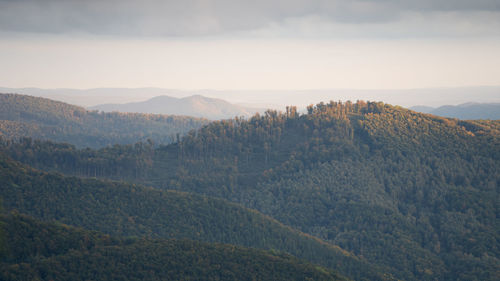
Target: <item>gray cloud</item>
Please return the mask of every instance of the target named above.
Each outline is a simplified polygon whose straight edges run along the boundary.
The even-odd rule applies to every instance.
[[[496,0],[361,0],[227,0],[188,0],[176,1],[145,0],[141,1],[123,0],[0,0],[0,31],[7,32],[57,33],[79,33],[126,36],[152,36],[156,37],[173,36],[189,36],[241,34],[247,32],[254,34],[267,30],[268,34],[280,36],[279,32],[293,34],[293,23],[302,22],[301,26],[314,30],[310,25],[319,24],[318,29],[331,31],[327,36],[334,36],[342,32],[341,27],[347,25],[345,32],[350,32],[355,36],[363,37],[363,31],[358,29],[371,25],[371,29],[377,26],[384,26],[390,31],[388,24],[396,25],[406,21],[409,15],[435,19],[437,25],[442,21],[448,21],[451,14],[457,22],[464,18],[473,26],[473,33],[477,32],[487,36],[491,29],[481,30],[485,21],[492,23],[491,18],[483,18],[471,15],[486,13],[500,15],[500,1]],[[383,36],[384,31],[380,28],[379,33]],[[496,28],[500,24],[493,20]],[[447,27],[441,31],[447,33]],[[456,36],[455,31],[449,36]]]

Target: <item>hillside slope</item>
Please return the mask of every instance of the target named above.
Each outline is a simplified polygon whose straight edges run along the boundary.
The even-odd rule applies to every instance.
[[[51,143],[23,144],[6,144],[5,149],[18,159],[45,169],[53,169],[84,176],[89,174],[82,167],[95,171],[93,175],[145,183],[159,187],[171,188],[224,198],[258,210],[302,231],[328,241],[385,268],[397,277],[406,280],[496,280],[500,272],[500,229],[498,207],[500,200],[500,121],[464,121],[423,114],[381,103],[332,103],[309,106],[307,114],[298,114],[293,106],[284,113],[270,111],[247,120],[236,119],[211,123],[188,135],[180,142],[154,149],[133,148],[107,149],[97,152],[81,151]],[[113,160],[130,156],[129,166]]]
[[[160,240],[120,238],[58,224],[42,223],[24,215],[0,215],[0,225],[5,234],[5,245],[3,253],[0,257],[0,279],[6,280],[346,280],[332,271],[301,261],[289,255],[279,255],[264,251],[220,244],[211,244],[186,240]]]
[[[126,112],[177,115],[181,115],[212,119],[212,120],[233,118],[237,116],[242,116],[249,117],[253,115],[257,112],[264,112],[263,109],[246,108],[241,106],[235,105],[221,99],[210,98],[198,95],[181,98],[177,98],[166,96],[158,96],[142,102],[138,102],[121,104],[104,104],[90,107],[91,110],[98,110],[106,112]]]
[[[223,200],[173,191],[163,191],[129,184],[92,180],[85,180],[40,172],[0,156],[0,193],[6,210],[17,210],[43,220],[56,221],[93,230],[97,230],[111,235],[162,238],[190,239],[211,242],[225,243],[289,253],[300,258],[334,269],[354,279],[382,280],[382,276],[375,268],[339,248],[299,232],[257,212]]]
[[[37,139],[44,139],[62,142],[69,142],[80,147],[100,147],[117,144],[131,144],[149,139],[158,144],[173,142],[177,134],[182,135],[191,130],[200,127],[208,122],[207,120],[193,117],[157,115],[150,114],[100,113],[96,111],[88,111],[83,108],[43,98],[12,94],[0,94],[0,137],[15,139],[21,137],[31,137]]]

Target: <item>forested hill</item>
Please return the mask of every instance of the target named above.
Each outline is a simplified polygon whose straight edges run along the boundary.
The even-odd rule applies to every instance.
[[[178,134],[182,135],[209,122],[205,119],[183,116],[173,116],[149,114],[125,113],[100,113],[96,111],[88,111],[83,108],[43,98],[13,94],[0,94],[0,136],[13,139],[21,137],[29,137],[71,143],[79,147],[92,147],[96,148],[116,144],[131,144],[149,139],[158,144],[164,144],[172,142]]]
[[[220,244],[211,244],[186,240],[161,240],[120,238],[58,224],[42,223],[26,216],[15,214],[11,215],[0,215],[0,227],[4,234],[4,242],[0,256],[0,279],[5,281],[26,280],[232,280],[346,280],[330,270],[307,263],[285,254],[279,254],[258,250]]]
[[[37,171],[8,159],[0,154],[0,197],[6,210],[15,210],[46,221],[56,221],[117,236],[127,236],[187,239],[224,243],[277,251],[291,254],[299,258],[333,269],[354,279],[382,280],[382,272],[369,264],[334,246],[290,228],[260,213],[229,202],[204,196],[175,191],[165,191],[129,184],[61,176]]]
[[[189,134],[179,142],[156,149],[147,145],[109,147],[100,151],[76,150],[70,146],[26,140],[16,143],[4,142],[4,149],[14,158],[44,169],[52,169],[75,175],[106,177],[140,182],[164,188],[171,188],[225,198],[258,210],[284,223],[337,245],[391,271],[396,277],[407,280],[497,280],[500,272],[500,224],[499,218],[500,186],[500,121],[464,121],[423,114],[381,103],[368,102],[342,103],[331,102],[309,107],[307,114],[298,114],[293,106],[283,113],[272,111],[244,120],[238,119],[213,122]]]

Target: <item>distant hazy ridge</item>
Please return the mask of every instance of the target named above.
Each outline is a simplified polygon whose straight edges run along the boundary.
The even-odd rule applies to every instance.
[[[99,110],[106,112],[111,112],[115,111],[120,112],[148,113],[176,115],[182,115],[212,119],[225,119],[232,118],[236,116],[242,116],[249,117],[253,115],[257,112],[263,112],[265,109],[248,108],[232,104],[224,100],[204,97],[200,95],[195,95],[183,98],[178,98],[167,96],[158,96],[143,102],[137,102],[121,104],[106,104],[90,107],[90,109]]]
[[[466,104],[455,105],[457,106],[449,105],[443,106],[436,108],[425,106],[416,106],[409,108],[415,111],[432,114],[445,117],[456,118],[465,120],[484,119],[496,120],[500,119],[500,103],[464,103]]]

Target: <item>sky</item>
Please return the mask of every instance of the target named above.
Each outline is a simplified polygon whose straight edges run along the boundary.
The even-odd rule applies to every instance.
[[[203,89],[232,90],[377,89],[400,89],[500,85],[500,0],[364,0],[360,1],[336,0],[193,0],[173,1],[145,0],[141,1],[121,0],[0,0],[0,86],[16,88],[29,87],[49,88],[150,87],[190,90]]]

